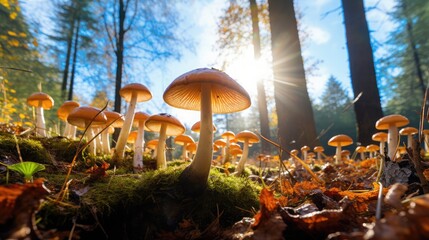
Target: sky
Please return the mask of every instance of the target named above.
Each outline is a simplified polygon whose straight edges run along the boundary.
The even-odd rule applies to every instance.
[[[331,75],[337,78],[348,91],[351,97],[351,81],[349,75],[348,59],[341,5],[341,0],[295,0],[297,11],[302,13],[302,25],[310,37],[302,46],[304,59],[310,59],[319,61],[318,68],[312,75],[307,75],[307,85],[310,97],[316,102],[323,91],[327,80]],[[169,83],[182,74],[194,69],[204,67],[220,67],[213,64],[218,53],[214,49],[216,38],[217,23],[222,10],[226,5],[226,0],[219,0],[201,1],[195,0],[190,3],[189,8],[183,10],[189,29],[187,33],[194,37],[195,44],[195,51],[185,51],[180,61],[167,61],[164,69],[156,70],[151,73],[149,77],[155,84],[148,86],[152,92],[154,102],[158,103],[162,102],[162,94]],[[393,29],[394,25],[385,13],[391,10],[394,5],[394,0],[365,0],[366,8],[377,6],[377,9],[367,12],[367,19],[371,33],[371,37],[383,43],[389,31]],[[232,77],[242,84],[251,95],[256,93],[256,84],[253,77],[254,73],[242,70],[255,68],[250,61],[253,53],[249,51],[243,59],[237,61],[236,66],[226,71]],[[24,2],[23,7],[24,11],[31,12],[32,18],[36,17],[45,21],[49,21],[44,13],[50,12],[47,0],[32,0]],[[199,112],[182,110],[169,107],[164,111],[178,117],[189,126],[199,119]],[[382,45],[375,54],[376,58],[383,54]],[[80,91],[87,91],[86,86],[75,90],[76,94]],[[142,110],[146,109],[142,103],[136,107]],[[268,76],[265,84],[272,84]],[[269,68],[263,72],[269,72]],[[34,9],[39,10],[34,13]]]

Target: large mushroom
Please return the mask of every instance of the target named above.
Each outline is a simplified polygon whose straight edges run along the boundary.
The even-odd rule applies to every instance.
[[[206,188],[213,154],[213,127],[213,113],[228,113],[240,111],[250,107],[251,103],[249,95],[243,87],[225,73],[215,69],[202,68],[193,70],[182,75],[177,78],[168,86],[163,95],[164,101],[171,106],[184,109],[200,111],[201,117],[201,125],[199,141],[195,157],[191,164],[183,171],[180,177],[180,183],[185,186],[184,190],[191,194],[200,194]]]
[[[335,164],[338,165],[341,158],[341,149],[344,146],[352,145],[353,141],[349,136],[342,134],[340,134],[333,137],[328,141],[328,145],[336,147],[336,155]]]
[[[94,137],[93,127],[103,126],[107,121],[105,114],[99,109],[92,107],[82,106],[76,108],[68,115],[67,120],[69,123],[79,128],[86,129],[86,133],[87,141],[91,141],[89,147],[89,151],[91,155],[96,155],[96,145],[94,141],[92,141]]]
[[[164,113],[153,115],[146,119],[145,125],[150,131],[159,132],[159,136],[157,150],[157,168],[160,169],[166,168],[165,148],[167,134],[169,136],[175,136],[183,134],[185,132],[185,128],[183,124],[176,118],[168,114]]]
[[[254,133],[247,130],[246,130],[236,134],[235,138],[240,142],[243,142],[243,152],[236,169],[236,175],[239,176],[241,175],[244,169],[246,161],[247,161],[249,149],[249,144],[251,144],[259,142],[259,137],[255,134]]]
[[[142,112],[136,112],[134,116],[134,125],[138,128],[137,133],[138,133],[134,147],[133,167],[136,171],[142,168],[143,166],[143,161],[144,143],[145,143],[144,139],[145,123],[147,119],[148,119],[150,115],[146,113]]]
[[[131,130],[135,112],[136,102],[142,102],[150,100],[152,97],[152,95],[148,88],[141,84],[137,83],[126,84],[123,88],[121,88],[119,92],[122,98],[124,98],[126,102],[129,102],[129,106],[125,116],[124,124],[123,125],[118,138],[115,149],[115,157],[123,160],[125,147],[128,135]]]
[[[388,130],[388,156],[392,161],[395,157],[396,147],[397,147],[398,143],[398,127],[404,126],[408,124],[409,122],[408,118],[404,117],[404,116],[396,114],[392,114],[394,115],[390,115],[383,117],[377,121],[375,125],[376,129],[381,130]]]
[[[36,135],[43,137],[46,137],[46,131],[44,115],[44,110],[48,110],[51,109],[54,104],[54,100],[48,94],[41,92],[37,92],[32,94],[27,98],[27,104],[30,106],[35,107],[36,111]]]
[[[57,113],[58,118],[64,121],[65,122],[65,126],[63,134],[63,136],[68,138],[73,139],[75,138],[76,130],[76,126],[74,126],[70,124],[67,122],[67,118],[70,112],[77,107],[81,106],[80,105],[78,102],[72,101],[66,101],[58,108]]]

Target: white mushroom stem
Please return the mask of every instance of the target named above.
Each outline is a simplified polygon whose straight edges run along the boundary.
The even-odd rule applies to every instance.
[[[428,152],[429,150],[429,134],[424,134],[424,144],[425,152]]]
[[[108,128],[106,128],[101,134],[103,146],[103,153],[106,154],[110,154],[110,144]]]
[[[91,142],[89,144],[89,153],[92,155],[96,155],[96,144],[95,140],[96,139],[92,140],[94,136],[93,128],[92,127],[88,127],[87,132],[86,130],[86,135],[88,143],[90,140]]]
[[[143,161],[144,141],[144,127],[145,121],[142,121],[142,120],[138,122],[138,129],[137,138],[135,144],[134,154],[133,161],[133,167],[136,168],[142,168],[143,166]]]
[[[306,159],[307,161],[307,156],[308,158],[307,154],[308,156],[307,150],[304,150],[302,151],[303,157],[304,162]]]
[[[94,128],[93,129],[94,133],[93,131],[94,137],[97,133],[98,135],[97,136],[94,140],[96,145],[96,153],[98,153],[102,151],[103,147],[103,143],[101,138],[101,134],[98,134],[101,130],[101,128],[100,127],[96,127]]]
[[[70,138],[70,130],[72,125],[70,124],[69,124],[66,120],[64,129],[63,134],[63,136],[69,138]]]
[[[361,160],[364,160],[365,158],[365,156],[364,152],[360,152],[360,156]]]
[[[380,155],[384,156],[385,146],[385,141],[380,141],[379,147],[380,149],[379,148]]]
[[[125,116],[124,123],[120,132],[115,149],[116,149],[116,156],[120,158],[121,159],[123,159],[128,135],[129,135],[134,117],[137,98],[137,93],[133,91],[132,95],[127,112]]]
[[[392,161],[395,157],[395,154],[398,141],[398,129],[396,125],[393,124],[389,126],[388,133],[388,156]]]
[[[165,154],[166,136],[167,124],[163,123],[162,122],[159,134],[159,137],[157,149],[157,169],[162,169],[166,168],[166,158]]]
[[[46,137],[45,125],[44,112],[43,107],[41,106],[37,106],[39,107],[36,107],[36,131],[37,135],[41,136],[42,137]],[[39,104],[41,105],[41,103]]]
[[[318,151],[317,154],[317,160],[320,160],[318,161],[322,160],[322,156],[321,151]]]
[[[341,157],[341,152],[342,150],[341,143],[338,143],[336,149],[336,155],[335,164],[338,165],[340,161]]]
[[[409,148],[413,147],[412,146],[413,137],[412,134],[407,134],[407,147]]]
[[[194,159],[188,167],[184,171],[181,175],[180,178],[182,185],[188,187],[193,186],[192,189],[186,189],[194,193],[200,193],[205,189],[207,185],[207,181],[210,170],[212,157],[213,153],[213,131],[212,114],[211,93],[210,84],[203,84],[201,88],[201,119],[200,136],[196,152]]]
[[[230,143],[229,136],[226,136],[226,145],[224,149],[224,159],[223,163],[227,162],[231,160],[230,157]]]
[[[237,176],[240,176],[244,170],[245,164],[247,160],[249,150],[249,146],[248,139],[245,139],[244,141],[243,148],[243,152],[241,157],[237,166],[237,168],[236,172]]]
[[[182,153],[182,159],[185,160],[186,160],[188,156],[188,151],[187,153],[186,147],[189,145],[186,143],[184,143]]]

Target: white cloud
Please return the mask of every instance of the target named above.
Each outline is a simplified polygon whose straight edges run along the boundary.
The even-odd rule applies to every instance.
[[[318,45],[324,44],[328,42],[329,41],[331,37],[330,33],[318,27],[313,26],[309,26],[307,29],[309,37],[311,42],[313,42]]]

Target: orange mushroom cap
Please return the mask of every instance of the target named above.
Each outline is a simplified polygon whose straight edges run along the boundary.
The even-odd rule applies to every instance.
[[[352,144],[353,142],[352,138],[349,137],[349,136],[342,134],[340,134],[333,137],[328,141],[328,145],[331,146],[337,147],[338,146],[347,146]]]
[[[76,126],[80,128],[85,128],[89,126],[89,125],[94,126],[100,126],[104,125],[107,121],[107,119],[104,113],[99,109],[92,107],[82,106],[76,108],[68,115],[67,120],[70,124]]]
[[[235,137],[239,142],[244,142],[246,138],[247,140],[248,138],[248,143],[255,143],[259,142],[259,137],[251,131],[245,130],[244,131],[237,133]]]
[[[383,117],[377,121],[375,127],[379,130],[385,130],[389,129],[389,126],[394,125],[397,127],[405,126],[405,125],[409,124],[409,122],[408,118],[398,114],[392,114],[394,115],[390,115]]]
[[[372,135],[372,140],[375,141],[382,142],[386,142],[388,138],[388,134],[385,132],[378,132]]]
[[[159,132],[161,129],[162,124],[167,124],[168,127],[166,129],[166,135],[173,136],[181,135],[185,132],[185,128],[183,124],[176,118],[169,114],[161,113],[160,114],[152,115],[146,120],[145,124],[147,128],[151,131]]]
[[[179,145],[184,145],[186,142],[186,144],[193,143],[195,142],[193,138],[191,136],[184,134],[180,135],[179,135],[175,137],[174,142]]]
[[[133,92],[137,93],[137,102],[142,102],[150,100],[152,97],[152,95],[149,89],[145,86],[139,83],[132,83],[126,85],[120,89],[119,93],[121,97],[125,99],[126,102],[130,102],[132,97]]]
[[[65,121],[67,120],[67,117],[71,111],[77,107],[78,107],[81,105],[77,102],[73,101],[66,101],[58,108],[57,113],[58,118]]]
[[[402,128],[399,132],[400,135],[413,135],[418,133],[418,129],[417,129],[413,127],[404,127],[406,128]]]
[[[37,92],[32,94],[27,98],[27,104],[30,106],[37,107],[41,106],[42,108],[47,110],[52,108],[52,107],[54,104],[54,100],[48,94],[41,92]]]
[[[191,131],[196,132],[198,132],[196,133],[200,132],[201,122],[199,121],[195,123],[194,123],[191,128]],[[215,125],[213,125],[213,131],[214,133],[217,129]]]

